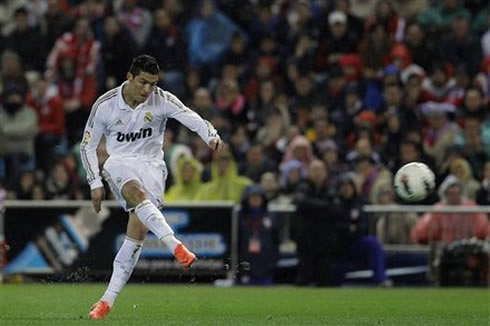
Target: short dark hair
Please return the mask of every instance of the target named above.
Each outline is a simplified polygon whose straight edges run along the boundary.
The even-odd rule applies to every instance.
[[[448,73],[447,67],[445,63],[437,62],[431,66],[430,73],[431,75],[435,73],[437,71],[442,71],[447,77]]]
[[[375,165],[376,163],[373,157],[368,155],[361,155],[355,159],[355,164],[358,165],[366,162],[370,164],[371,165]]]
[[[400,147],[405,146],[413,146],[419,153],[420,151],[419,144],[414,141],[409,139],[405,139],[400,143]]]
[[[129,71],[132,75],[136,76],[138,75],[142,72],[146,72],[152,74],[158,74],[160,70],[160,69],[157,62],[155,58],[149,55],[144,54],[138,56],[134,58],[129,69]]]
[[[20,7],[16,9],[14,13],[14,17],[16,17],[20,15],[28,16],[28,12],[26,8],[24,7]]]

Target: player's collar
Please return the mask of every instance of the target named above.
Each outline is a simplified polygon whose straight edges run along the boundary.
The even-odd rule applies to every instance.
[[[124,100],[122,92],[123,92],[123,87],[129,82],[127,81],[126,81],[122,83],[119,90],[117,94],[117,101],[119,109],[126,110],[130,109]]]

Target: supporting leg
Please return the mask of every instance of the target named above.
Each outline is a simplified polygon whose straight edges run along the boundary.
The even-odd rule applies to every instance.
[[[129,279],[136,264],[139,258],[143,244],[142,240],[133,239],[126,237],[114,260],[113,267],[113,272],[108,286],[101,300],[107,302],[112,307],[117,296],[118,296],[122,289]]]

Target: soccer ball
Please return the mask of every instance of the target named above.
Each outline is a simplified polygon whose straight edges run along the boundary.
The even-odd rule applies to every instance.
[[[395,175],[394,182],[395,191],[400,198],[406,201],[411,202],[419,201],[428,197],[435,187],[435,176],[432,170],[428,166],[423,163],[417,162],[411,162],[400,168]]]

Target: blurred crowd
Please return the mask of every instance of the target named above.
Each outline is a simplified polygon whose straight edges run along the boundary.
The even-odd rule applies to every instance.
[[[189,190],[180,175],[194,167],[201,175],[195,182],[218,181],[220,177],[211,164],[218,161],[193,134],[176,123],[169,122],[165,146],[167,162],[172,173],[168,185],[171,193],[167,199],[230,199],[238,201],[246,181],[278,185],[280,197],[286,201],[300,181],[306,177],[308,166],[315,157],[324,161],[332,184],[340,173],[355,172],[358,188],[370,203],[379,202],[383,191],[390,187],[393,174],[404,163],[417,160],[425,162],[435,171],[440,184],[450,173],[463,181],[468,198],[488,204],[488,176],[484,172],[490,153],[490,121],[489,108],[490,76],[490,8],[486,1],[477,0],[409,1],[365,1],[359,0],[315,1],[214,1],[62,0],[0,1],[1,45],[0,79],[1,102],[1,144],[0,179],[11,198],[26,199],[61,198],[66,199],[87,198],[88,190],[78,154],[81,131],[94,101],[99,95],[123,82],[131,59],[140,52],[156,56],[162,69],[160,86],[173,92],[205,118],[213,122],[229,145],[229,158],[234,166],[227,173],[243,178],[228,190],[216,183],[216,191],[199,191],[196,183]],[[197,161],[179,166],[176,159],[184,156]],[[101,145],[101,162],[105,156]]]
[[[186,104],[215,125],[227,145],[224,151],[213,154],[197,136],[176,122],[168,121],[164,148],[169,174],[165,201],[188,200],[232,200],[238,203],[250,185],[269,203],[296,203],[301,216],[309,216],[321,209],[335,209],[342,200],[356,207],[361,203],[390,204],[398,201],[392,187],[392,178],[397,169],[407,162],[422,161],[432,168],[442,189],[423,202],[448,204],[449,189],[457,188],[459,196],[452,204],[471,205],[490,205],[490,8],[487,0],[246,0],[161,0],[2,0],[0,4],[0,186],[6,189],[10,199],[89,199],[89,190],[79,156],[81,134],[92,105],[98,96],[124,82],[131,58],[144,52],[157,58],[162,71],[159,86],[174,93]],[[387,242],[393,239],[426,241],[423,225],[410,231],[417,220],[416,216],[406,218],[406,225],[390,231],[388,220],[395,217],[387,213],[377,225],[378,237]],[[346,213],[338,228],[365,242],[373,240],[362,238],[366,226],[358,215]],[[106,157],[103,142],[98,150],[101,163]],[[319,225],[312,222],[311,230],[303,223],[307,235]],[[351,184],[353,189],[342,192],[342,184]]]

